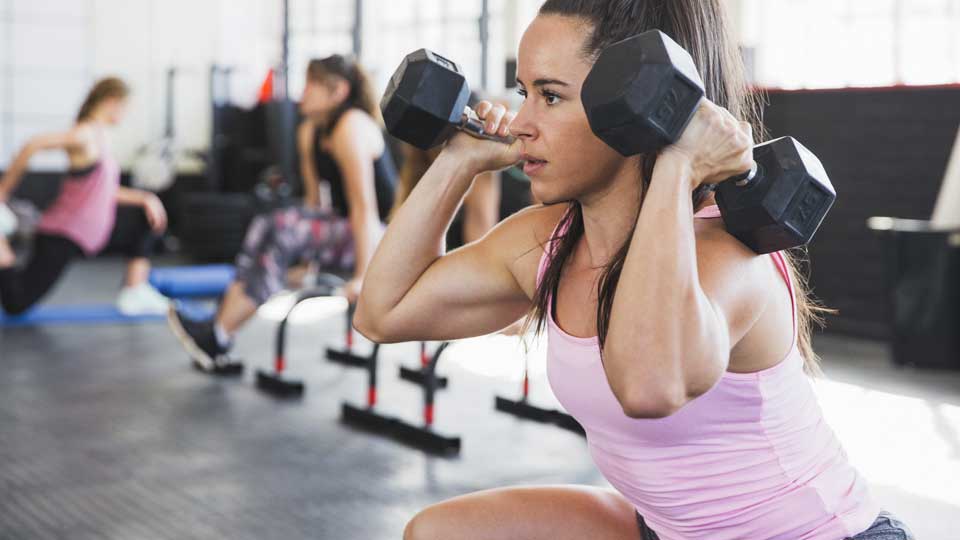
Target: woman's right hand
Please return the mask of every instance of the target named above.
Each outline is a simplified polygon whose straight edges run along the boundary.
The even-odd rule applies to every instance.
[[[463,132],[458,132],[451,137],[444,148],[443,153],[456,156],[458,161],[468,164],[473,170],[474,174],[505,169],[520,161],[521,151],[521,144],[519,139],[514,140],[512,144],[478,138]],[[501,105],[495,105],[488,101],[481,101],[474,109],[479,119],[484,122],[484,130],[487,134],[505,137],[510,135],[509,127],[516,114],[508,111]]]
[[[158,196],[152,193],[144,192],[143,197],[143,208],[149,225],[152,231],[157,234],[161,234],[165,231],[167,224],[167,215],[164,207]]]

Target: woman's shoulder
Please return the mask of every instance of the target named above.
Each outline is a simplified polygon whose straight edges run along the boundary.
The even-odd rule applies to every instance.
[[[80,144],[90,144],[95,143],[98,137],[103,134],[103,128],[97,124],[91,121],[78,121],[67,131],[72,140]]]
[[[569,208],[569,203],[547,205],[535,204],[520,210],[500,223],[512,234],[529,234],[541,239],[545,242],[553,232]]]
[[[743,269],[757,266],[764,263],[766,257],[757,254],[727,231],[722,219],[697,219],[695,227],[695,237],[698,262],[701,267],[717,269],[731,268],[739,268]]]
[[[537,204],[521,210],[497,224],[480,242],[484,245],[487,254],[492,258],[498,258],[508,266],[516,279],[528,294],[532,295],[535,287],[537,270],[550,237],[568,208],[569,204],[542,205]]]
[[[695,231],[697,264],[700,284],[711,299],[724,307],[727,316],[751,321],[766,308],[779,279],[775,265],[771,263],[770,255],[756,253],[728,232],[720,219],[702,219],[696,224]]]
[[[332,147],[354,146],[361,145],[376,154],[381,153],[384,142],[382,132],[378,123],[371,115],[361,109],[355,108],[350,108],[343,113],[329,135]]]
[[[513,258],[525,258],[532,255],[533,260],[538,261],[548,241],[568,208],[570,204],[561,204],[549,205],[536,204],[523,209],[500,222],[486,236],[496,251],[503,253],[510,253]]]
[[[359,130],[368,131],[375,131],[379,134],[381,130],[379,123],[367,112],[357,107],[351,107],[342,113],[331,133],[334,137],[338,132],[345,131],[355,131]]]

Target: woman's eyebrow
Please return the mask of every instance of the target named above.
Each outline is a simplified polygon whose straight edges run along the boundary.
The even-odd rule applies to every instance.
[[[569,86],[569,84],[561,80],[555,79],[544,78],[540,78],[533,81],[533,87],[541,87],[547,85]],[[518,77],[516,80],[519,85],[525,86],[522,80]]]

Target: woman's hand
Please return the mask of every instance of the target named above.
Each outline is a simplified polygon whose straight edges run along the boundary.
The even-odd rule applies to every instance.
[[[364,279],[355,277],[344,283],[340,291],[341,294],[347,299],[349,304],[355,304],[360,294],[363,280]]]
[[[148,192],[143,192],[142,205],[148,222],[153,232],[159,234],[165,232],[167,225],[167,214],[163,205],[159,198],[155,194]]]
[[[478,138],[462,132],[454,134],[447,143],[442,153],[450,155],[455,155],[459,161],[471,168],[474,175],[489,171],[501,170],[520,162],[521,144],[518,138],[511,144]],[[509,136],[509,127],[515,116],[514,112],[508,112],[502,105],[494,105],[488,101],[482,101],[474,108],[478,118],[484,122],[484,130],[486,134],[504,137]]]
[[[753,146],[752,129],[749,123],[739,121],[728,111],[705,99],[700,102],[693,118],[677,142],[664,149],[658,160],[680,160],[690,167],[691,190],[702,184],[715,184],[750,170],[753,163]]]

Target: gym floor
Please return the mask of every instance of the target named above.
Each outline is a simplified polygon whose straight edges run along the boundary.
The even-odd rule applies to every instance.
[[[494,395],[517,396],[523,351],[516,338],[490,337],[457,343],[444,355],[439,371],[450,377],[450,389],[438,395],[437,431],[464,437],[460,458],[429,457],[418,451],[338,424],[341,401],[360,404],[365,395],[365,374],[323,361],[322,346],[341,343],[345,305],[338,299],[321,299],[304,306],[293,320],[289,337],[290,373],[306,380],[306,393],[301,401],[280,401],[259,393],[252,384],[254,368],[270,366],[276,320],[289,300],[281,297],[266,305],[235,348],[248,363],[244,379],[214,378],[193,371],[165,324],[0,329],[0,539],[364,538],[398,539],[406,521],[422,506],[459,494],[498,486],[558,483],[605,484],[587,454],[583,438],[559,429],[518,420],[493,410]],[[816,341],[828,378],[816,384],[826,416],[883,505],[901,517],[922,540],[955,538],[960,526],[960,374],[894,368],[883,344],[824,335]],[[75,265],[48,302],[64,304],[84,300],[112,301],[122,268],[119,260],[100,259]],[[417,363],[417,345],[407,344],[382,347],[380,404],[383,410],[417,421],[420,409],[420,390],[396,378],[397,365]],[[555,406],[543,376],[542,355],[535,343],[531,352],[534,402]]]

